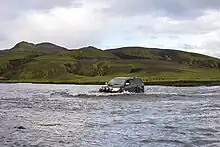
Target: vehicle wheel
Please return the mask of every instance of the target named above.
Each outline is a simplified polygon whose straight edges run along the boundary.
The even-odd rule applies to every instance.
[[[137,93],[141,93],[144,92],[144,88],[142,87],[136,87],[136,91]]]
[[[140,88],[138,87],[137,86],[135,92],[138,93],[140,92]]]
[[[144,92],[144,86],[141,87],[141,92],[145,93]]]

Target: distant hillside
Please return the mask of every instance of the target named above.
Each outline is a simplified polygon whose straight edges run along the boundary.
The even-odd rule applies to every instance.
[[[73,50],[69,50],[63,47],[47,42],[46,43],[34,44],[26,42],[20,42],[10,49],[2,51],[0,51],[0,80],[32,82],[32,81],[51,82],[92,82],[105,81],[115,76],[139,76],[146,81],[162,81],[185,80],[220,80],[220,59],[200,54],[167,49],[160,49],[137,47],[126,47],[114,49],[103,50],[90,46]]]
[[[123,47],[123,48],[108,50],[111,52],[122,59],[142,59],[161,60],[175,62],[177,63],[184,64],[196,65],[202,67],[207,67],[220,68],[219,59],[212,57],[200,54],[193,53],[175,50],[166,49],[162,49],[137,47]]]
[[[4,56],[9,52],[7,50],[0,50],[0,56]]]
[[[37,44],[36,45],[37,48],[45,51],[49,53],[55,52],[68,51],[66,48],[59,46],[56,45],[48,42],[43,43]]]
[[[23,42],[21,42],[17,44],[11,49],[10,49],[11,51],[20,52],[29,52],[40,53],[38,52],[43,53],[51,53],[64,51],[68,51],[69,50],[63,47],[58,46],[54,44],[46,42],[45,43],[35,44],[22,41]]]

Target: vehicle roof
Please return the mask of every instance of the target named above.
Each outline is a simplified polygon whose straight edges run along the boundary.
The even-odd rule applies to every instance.
[[[112,79],[121,79],[125,80],[137,78],[139,77],[116,77]]]

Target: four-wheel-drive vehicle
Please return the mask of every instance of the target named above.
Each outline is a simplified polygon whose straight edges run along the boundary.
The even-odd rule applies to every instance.
[[[107,92],[111,93],[112,92],[126,92],[139,93],[143,93],[144,91],[144,82],[138,77],[117,77],[115,78],[114,78],[108,82],[107,82],[105,86],[101,87],[99,90],[99,92]]]

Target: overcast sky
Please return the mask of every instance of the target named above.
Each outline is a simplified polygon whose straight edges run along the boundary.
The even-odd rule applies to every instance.
[[[51,42],[71,49],[78,48],[90,45],[100,48],[112,48],[126,46],[136,46],[153,47],[177,49],[201,53],[213,56],[220,57],[220,0],[9,0],[5,1],[0,1],[0,49],[10,48],[20,41],[28,41],[33,43],[46,42]]]

